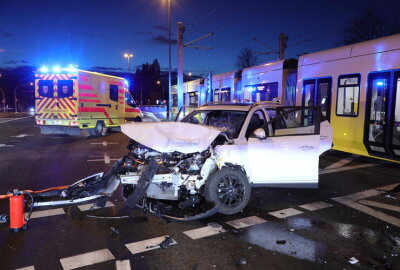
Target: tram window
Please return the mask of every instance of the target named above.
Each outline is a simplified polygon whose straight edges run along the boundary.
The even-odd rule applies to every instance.
[[[354,117],[358,116],[359,105],[360,83],[360,74],[353,74],[351,75],[343,75],[339,76],[338,82],[336,114],[339,116],[349,116]]]
[[[177,95],[178,94],[173,94],[171,95],[172,97],[172,107],[177,107],[178,106]]]
[[[278,82],[273,82],[275,83],[257,84],[252,86],[252,92],[251,94],[252,98],[252,102],[267,101],[272,101],[273,99],[278,97]]]
[[[303,98],[302,105],[305,106],[314,106],[315,87],[315,80],[313,79],[311,80],[306,80],[304,81],[303,92]]]
[[[189,95],[189,105],[192,106],[197,106],[198,104],[198,92],[190,92]]]
[[[229,87],[221,89],[221,101],[224,102],[229,102],[230,100],[230,89],[232,88]]]

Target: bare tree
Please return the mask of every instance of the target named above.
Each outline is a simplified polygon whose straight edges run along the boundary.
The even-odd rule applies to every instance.
[[[259,62],[259,58],[254,54],[253,50],[247,47],[244,47],[239,53],[237,57],[237,59],[236,66],[240,69],[242,69],[250,67],[258,64]]]
[[[346,45],[378,38],[397,33],[400,33],[400,28],[399,24],[395,23],[386,17],[382,17],[371,11],[367,10],[360,16],[349,20],[341,31],[342,35],[342,40],[341,44]]]

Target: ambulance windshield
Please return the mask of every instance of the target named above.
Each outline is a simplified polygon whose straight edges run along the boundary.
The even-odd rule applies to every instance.
[[[129,93],[125,93],[125,99],[127,104],[132,107],[136,107],[136,105],[132,97]]]

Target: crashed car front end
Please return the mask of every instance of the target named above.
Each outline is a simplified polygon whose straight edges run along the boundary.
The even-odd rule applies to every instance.
[[[151,123],[127,124],[122,126],[122,131],[131,138],[128,148],[129,152],[122,160],[122,174],[117,174],[123,187],[123,195],[126,199],[129,206],[133,208],[138,204],[153,211],[149,205],[161,202],[175,202],[175,206],[183,210],[204,202],[204,184],[211,173],[217,169],[217,164],[214,149],[216,141],[222,130],[218,128],[181,122],[176,123],[170,122],[163,123]],[[153,140],[156,136],[157,140]]]

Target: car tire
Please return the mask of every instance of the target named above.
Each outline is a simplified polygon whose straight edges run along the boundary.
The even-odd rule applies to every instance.
[[[237,168],[225,167],[220,170],[215,171],[208,179],[205,184],[205,196],[206,200],[215,204],[219,209],[219,213],[226,215],[232,215],[238,213],[247,206],[251,193],[251,188],[246,175],[243,171]]]

